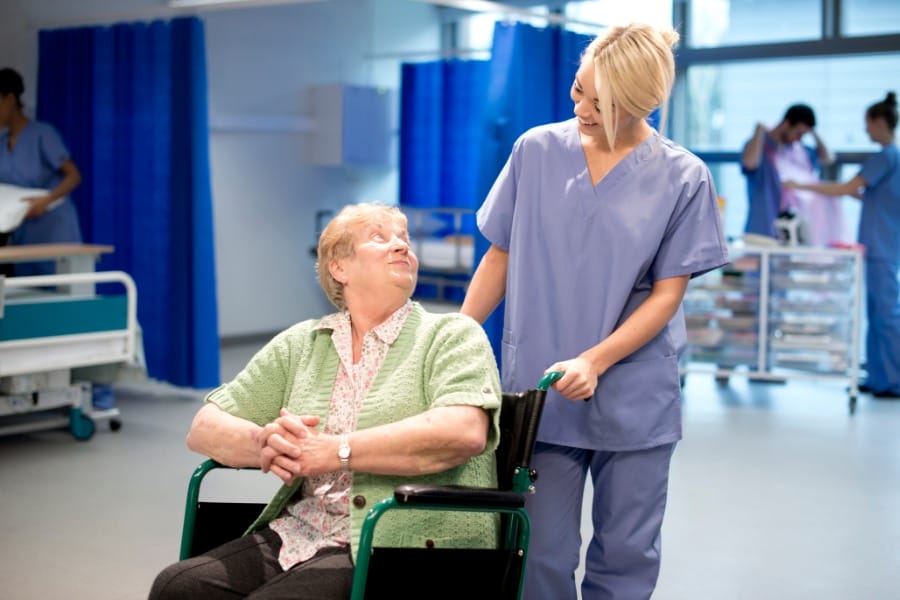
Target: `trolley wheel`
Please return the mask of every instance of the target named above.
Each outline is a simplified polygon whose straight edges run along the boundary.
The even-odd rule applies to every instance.
[[[850,415],[854,415],[855,413],[856,408],[857,404],[857,398],[854,394],[849,397],[849,411]]]
[[[110,429],[112,431],[118,431],[121,429],[122,425],[121,421],[117,419],[111,419],[109,423]]]
[[[70,431],[77,441],[88,441],[95,433],[95,425],[94,420],[78,411],[70,417]]]

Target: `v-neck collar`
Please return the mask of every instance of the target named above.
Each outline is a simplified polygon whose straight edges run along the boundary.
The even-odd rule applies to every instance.
[[[587,162],[587,158],[581,143],[580,132],[577,125],[576,119],[569,120],[568,145],[573,155],[572,164],[575,170],[574,175],[585,182],[593,191],[597,195],[601,194],[605,189],[611,187],[628,175],[644,160],[648,157],[659,138],[659,133],[655,132],[636,146],[615,165],[609,171],[596,185],[593,184]]]
[[[10,128],[7,128],[3,133],[1,146],[4,152],[9,155],[14,154],[23,137],[30,128],[33,122],[33,119],[28,119],[22,129],[17,135],[14,146],[11,149],[9,145],[12,136],[12,132]]]

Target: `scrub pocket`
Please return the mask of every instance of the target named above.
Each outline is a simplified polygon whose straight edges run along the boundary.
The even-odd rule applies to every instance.
[[[622,450],[653,446],[681,439],[680,383],[677,356],[668,356],[615,364],[601,379],[598,397],[601,408],[600,421],[605,432],[604,439],[610,447]]]

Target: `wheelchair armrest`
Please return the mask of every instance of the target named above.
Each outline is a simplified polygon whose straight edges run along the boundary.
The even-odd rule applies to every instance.
[[[525,501],[524,495],[516,492],[487,488],[476,488],[460,486],[440,486],[416,484],[404,484],[395,488],[394,496],[398,504],[441,505],[451,505],[465,507],[509,508],[519,508],[524,507]]]
[[[212,459],[206,459],[197,467],[190,478],[186,498],[186,504],[182,530],[182,536],[179,556],[182,560],[193,556],[194,536],[194,531],[196,527],[197,511],[200,502],[199,497],[201,484],[208,473],[216,469],[238,469],[224,465]],[[245,467],[250,470],[254,467]]]

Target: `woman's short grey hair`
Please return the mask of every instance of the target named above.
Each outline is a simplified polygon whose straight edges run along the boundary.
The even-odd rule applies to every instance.
[[[346,309],[346,303],[344,298],[343,285],[332,276],[329,267],[333,261],[353,256],[355,236],[360,226],[376,223],[389,222],[407,227],[407,218],[399,208],[378,203],[359,203],[345,206],[328,224],[321,233],[318,244],[316,268],[320,284],[330,302],[340,310]]]

